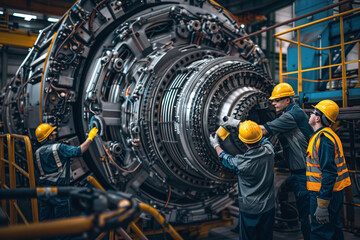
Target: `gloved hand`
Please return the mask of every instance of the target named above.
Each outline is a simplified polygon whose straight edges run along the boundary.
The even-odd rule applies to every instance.
[[[241,123],[241,121],[232,117],[224,116],[223,119],[224,122],[222,126],[227,127],[231,127],[238,128],[239,124]]]
[[[220,146],[219,139],[218,135],[216,134],[212,134],[211,136],[210,134],[210,138],[209,136],[211,146],[215,149],[217,146]]]
[[[95,127],[93,127],[89,133],[88,135],[88,139],[92,141],[93,141],[93,139],[96,135],[98,133],[98,129]]]
[[[316,210],[314,214],[314,217],[315,215],[317,221],[321,224],[324,224],[329,223],[329,217],[328,206],[330,202],[329,200],[325,200],[317,198],[317,201],[318,205]]]

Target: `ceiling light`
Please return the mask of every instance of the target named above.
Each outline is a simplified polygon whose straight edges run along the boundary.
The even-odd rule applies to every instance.
[[[13,16],[17,17],[21,17],[25,19],[23,20],[30,21],[33,19],[37,19],[37,16],[33,15],[26,14],[20,13],[13,13]]]
[[[49,17],[47,20],[47,21],[52,22],[58,22],[59,20],[60,19],[56,18]]]

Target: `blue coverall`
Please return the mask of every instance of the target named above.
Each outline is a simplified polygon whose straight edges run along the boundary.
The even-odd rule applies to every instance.
[[[69,186],[71,174],[70,163],[70,158],[75,157],[82,157],[81,146],[75,147],[60,143],[47,142],[35,151],[36,166],[40,173],[38,185],[43,187],[60,186]],[[51,197],[47,199],[40,199],[39,203],[40,221],[57,218],[62,218],[70,216],[69,209],[68,199],[55,197]],[[54,159],[58,158],[58,162]]]
[[[222,160],[222,164],[226,167],[234,170],[238,173],[239,221],[239,240],[245,240],[252,239],[257,240],[262,239],[271,240],[273,235],[273,228],[275,212],[274,179],[274,152],[272,144],[267,138],[263,137],[260,141],[260,146],[248,149],[243,155],[241,154],[236,155],[235,157],[223,151],[219,154],[219,158]]]
[[[333,142],[329,138],[324,135],[320,136],[320,143],[318,152],[320,167],[322,174],[321,188],[319,192],[311,191],[310,207],[311,217],[311,239],[318,240],[316,239],[329,240],[343,240],[344,238],[342,228],[342,219],[340,213],[344,198],[344,190],[333,192],[334,185],[336,181],[337,173],[337,167],[334,160],[335,158],[335,147]],[[316,221],[316,217],[314,216],[317,206],[317,198],[325,200],[330,200],[330,203],[328,207],[330,223],[324,224],[320,224]],[[316,131],[316,133],[323,129],[323,127]]]
[[[289,179],[289,184],[295,196],[297,208],[299,213],[299,220],[301,225],[301,229],[305,240],[310,239],[310,231],[311,231],[309,218],[310,210],[310,193],[307,189],[306,184],[306,154],[308,143],[314,131],[308,123],[308,117],[300,107],[293,103],[291,103],[279,117],[270,122],[268,122],[263,126],[266,128],[270,135],[278,135],[278,137],[283,149],[284,157],[287,161],[290,169],[291,175]]]

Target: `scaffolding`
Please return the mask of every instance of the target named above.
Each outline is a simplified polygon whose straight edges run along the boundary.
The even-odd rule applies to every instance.
[[[17,184],[17,175],[19,174],[26,178],[28,182],[29,187],[34,188],[36,187],[34,170],[33,157],[32,149],[30,140],[28,136],[19,135],[15,134],[4,134],[0,136],[0,189],[16,189],[18,185]],[[10,224],[18,224],[18,216],[20,216],[22,220],[25,224],[29,224],[30,221],[26,218],[16,199],[9,199],[11,200],[2,199],[1,204],[2,209],[5,215],[8,217]],[[22,167],[18,163],[16,160],[15,147],[17,146],[14,141],[23,141],[25,145],[26,163],[25,169]],[[32,216],[32,222],[36,223],[39,221],[37,199],[33,197],[30,201]],[[7,152],[4,151],[4,146],[6,140],[7,146]],[[8,174],[6,174],[6,167],[8,167]],[[9,203],[9,213],[7,207],[7,203]],[[6,160],[5,155],[8,155]]]
[[[297,94],[303,91],[303,81],[308,81],[317,83],[324,82],[329,82],[329,90],[332,91],[332,81],[341,80],[342,82],[342,102],[344,108],[348,106],[348,92],[346,69],[346,65],[353,63],[358,63],[358,72],[356,76],[350,76],[353,78],[358,78],[359,80],[356,87],[360,87],[360,41],[359,39],[351,41],[345,42],[344,33],[344,17],[354,13],[360,12],[360,8],[356,8],[348,11],[331,16],[309,23],[275,34],[274,37],[279,40],[279,82],[283,82],[284,78],[293,79],[297,79]],[[340,37],[341,41],[340,44],[324,47],[315,47],[301,42],[301,30],[314,25],[317,24],[334,19],[335,18],[339,18],[340,26]],[[302,47],[320,51],[328,51],[329,57],[329,64],[327,65],[311,68],[303,69],[301,60],[302,52]],[[297,71],[285,72],[283,69],[282,45],[283,41],[297,45],[297,51],[298,69]],[[321,79],[315,80],[303,78],[303,73],[305,72],[321,70],[324,69],[329,69],[329,79]],[[346,61],[345,50],[345,46],[350,44],[357,44],[358,48],[358,60],[350,61]],[[332,59],[331,50],[336,48],[340,48],[341,54],[341,63],[332,64],[331,59]],[[339,78],[333,78],[331,68],[341,66],[342,76]],[[281,37],[283,34],[295,32],[297,37],[296,41]],[[291,74],[297,74],[297,78],[290,77]]]

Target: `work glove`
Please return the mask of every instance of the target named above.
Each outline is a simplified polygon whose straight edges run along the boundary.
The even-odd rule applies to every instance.
[[[88,139],[92,141],[93,141],[93,139],[96,135],[98,133],[98,129],[95,127],[93,127],[89,133],[88,135]]]
[[[211,136],[210,134],[210,138],[209,136],[211,146],[215,149],[217,146],[220,146],[219,139],[218,135],[216,134],[212,134]]]
[[[241,121],[232,117],[224,116],[223,119],[224,122],[222,126],[226,128],[227,127],[231,127],[238,128],[238,127],[241,122]]]
[[[316,210],[314,214],[318,223],[323,224],[329,223],[329,217],[328,206],[330,202],[329,200],[325,200],[317,198],[317,201],[318,205]]]

